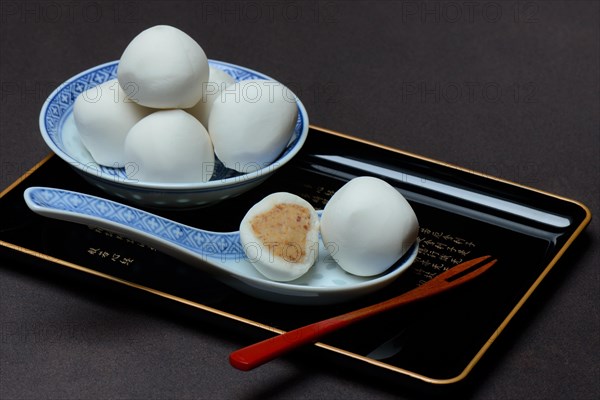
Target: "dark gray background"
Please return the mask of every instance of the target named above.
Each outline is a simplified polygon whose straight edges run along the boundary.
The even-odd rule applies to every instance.
[[[1,140],[0,187],[5,188],[50,151],[40,137],[37,120],[40,107],[51,90],[70,76],[95,65],[118,58],[127,44],[139,31],[156,24],[172,24],[196,38],[210,58],[240,64],[273,76],[293,88],[305,103],[311,123],[582,201],[596,214],[599,210],[600,6],[596,1],[519,1],[449,2],[387,1],[373,2],[317,1],[268,2],[168,1],[79,2],[1,1]],[[4,259],[0,260],[0,398],[410,398],[414,394],[392,381],[376,381],[355,373],[343,372],[316,358],[296,357],[278,360],[249,374],[230,369],[226,356],[246,341],[243,334],[215,324],[200,324],[149,306],[134,293],[109,294],[93,285],[80,286],[77,280],[63,280]],[[483,361],[462,399],[593,399],[600,394],[598,221],[594,220]]]

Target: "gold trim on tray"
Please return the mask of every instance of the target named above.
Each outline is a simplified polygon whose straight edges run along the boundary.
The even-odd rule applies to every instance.
[[[311,129],[401,154],[442,166],[448,167],[500,182],[519,187],[577,205],[584,210],[586,215],[584,219],[531,286],[461,373],[455,377],[444,379],[433,378],[401,368],[333,346],[320,342],[315,343],[316,346],[378,367],[414,378],[430,384],[445,385],[459,382],[467,376],[500,334],[566,251],[589,223],[591,219],[591,212],[585,205],[577,201],[500,178],[495,177],[447,163],[443,162],[377,143],[313,125],[308,125]],[[286,332],[274,327],[208,306],[177,296],[129,281],[76,264],[0,240],[0,246],[46,261],[83,272],[152,294],[170,300],[275,333],[280,334]],[[0,193],[0,199],[12,190],[26,178],[42,166],[55,155],[50,153]]]
[[[6,188],[0,192],[0,199],[6,194],[12,190],[24,180],[44,164],[56,154],[51,152],[39,161],[31,168],[13,182]]]

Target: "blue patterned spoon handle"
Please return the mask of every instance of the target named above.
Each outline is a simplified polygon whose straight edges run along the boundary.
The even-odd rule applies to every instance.
[[[47,217],[99,227],[117,232],[143,243],[157,245],[163,249],[185,250],[204,260],[208,258],[225,259],[239,259],[244,257],[244,253],[239,236],[239,232],[219,233],[191,227],[124,204],[77,192],[60,189],[44,187],[30,187],[24,191],[24,199],[29,208],[36,213]]]

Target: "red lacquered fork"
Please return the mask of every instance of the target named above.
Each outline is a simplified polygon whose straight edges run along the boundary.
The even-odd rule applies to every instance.
[[[410,303],[428,298],[459,286],[479,276],[495,264],[497,260],[489,260],[492,256],[484,256],[460,264],[444,272],[420,286],[408,292],[377,304],[353,311],[296,329],[238,350],[230,354],[230,362],[232,366],[240,370],[247,371],[255,368],[284,354],[303,345],[316,342],[323,336],[369,317],[403,306]]]

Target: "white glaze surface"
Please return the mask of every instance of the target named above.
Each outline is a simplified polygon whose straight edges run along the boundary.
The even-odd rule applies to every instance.
[[[131,41],[122,54],[118,74],[119,83],[131,99],[144,106],[155,108],[188,108],[194,106],[202,97],[203,87],[209,76],[209,67],[206,54],[197,42],[183,31],[168,25],[159,25],[144,30]]]
[[[290,139],[290,135],[293,130],[297,112],[295,97],[292,92],[283,85],[275,81],[257,80],[248,80],[228,86],[213,103],[209,121],[208,130],[214,145],[216,155],[227,167],[243,173],[252,172],[272,163],[280,154]]]
[[[235,79],[224,71],[214,67],[210,67],[210,72],[208,81],[203,90],[203,96],[199,102],[194,106],[186,110],[195,117],[208,129],[208,119],[215,99],[219,98],[221,91],[230,85],[235,83]]]
[[[175,109],[157,111],[144,118],[132,127],[125,140],[124,149],[126,160],[135,168],[130,168],[128,179],[138,179],[142,181],[173,183],[206,182],[212,177],[215,162],[212,144],[205,128],[197,119],[183,110]]]
[[[129,100],[115,78],[89,89],[79,95],[75,101],[73,111],[76,126],[82,142],[98,164],[110,167],[124,167],[127,161],[124,151],[124,142],[128,132],[136,123],[154,110],[139,105]]]
[[[418,233],[418,222],[412,207],[398,191],[383,180],[372,177],[358,177],[348,182],[334,194],[325,207],[321,223],[321,232],[324,242],[329,244],[328,248],[336,252],[332,255],[339,265],[348,272],[361,276],[369,276],[381,273],[397,260],[416,242]]]

